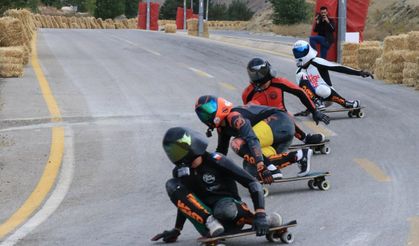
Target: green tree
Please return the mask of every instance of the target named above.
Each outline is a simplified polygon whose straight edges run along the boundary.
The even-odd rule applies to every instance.
[[[37,12],[37,7],[39,3],[39,0],[1,0],[0,9],[0,14],[3,14],[6,10],[14,8],[28,8],[32,10],[33,12]]]
[[[274,13],[273,20],[274,24],[295,24],[305,22],[307,19],[309,7],[305,0],[270,0],[272,4],[274,9]]]
[[[208,15],[209,20],[227,20],[227,11],[228,9],[226,5],[224,4],[212,4],[210,1],[209,12],[209,17]]]
[[[183,0],[166,0],[160,8],[160,13],[159,17],[160,19],[171,20],[175,20],[176,18],[177,11],[177,7],[183,7]],[[191,6],[186,5],[189,7]],[[197,1],[199,0],[194,0]]]
[[[44,5],[57,7],[57,8],[62,6],[62,1],[60,0],[41,0],[41,1]]]
[[[245,2],[241,0],[233,0],[233,1],[228,8],[227,12],[227,16],[228,20],[237,20],[246,21],[251,19],[254,13],[254,12],[250,10]]]
[[[133,18],[137,16],[138,10],[138,0],[125,0],[125,16],[128,18]]]
[[[110,18],[114,18],[125,13],[125,2],[121,1],[107,0],[96,0],[96,4],[95,17],[105,19]]]

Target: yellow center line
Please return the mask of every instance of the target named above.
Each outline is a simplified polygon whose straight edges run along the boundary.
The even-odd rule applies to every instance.
[[[370,175],[376,180],[380,182],[390,182],[391,180],[391,178],[390,177],[386,175],[384,171],[380,169],[378,165],[372,162],[367,159],[354,159],[355,162],[360,166]]]
[[[410,218],[409,217],[410,225],[410,230],[409,237],[407,243],[408,246],[419,246],[419,216],[415,216]]]
[[[219,82],[220,85],[227,89],[232,90],[237,90],[237,88],[233,85],[229,83],[223,82]]]
[[[320,121],[319,125],[315,125],[317,124],[313,121],[303,121],[302,123],[307,127],[311,129],[313,131],[317,133],[321,133],[326,137],[336,136],[337,134],[331,130],[321,125],[322,124]]]
[[[43,173],[34,190],[23,204],[13,215],[0,225],[0,239],[14,230],[28,219],[42,204],[51,190],[55,182],[61,166],[64,150],[64,128],[59,127],[52,128],[50,154],[44,169]],[[32,42],[32,65],[40,85],[41,91],[50,113],[52,122],[58,122],[62,121],[61,115],[57,104],[38,61],[36,43],[37,36],[35,35]]]
[[[214,78],[213,76],[201,70],[191,67],[189,67],[190,70],[194,72],[198,75],[202,77],[213,78]]]

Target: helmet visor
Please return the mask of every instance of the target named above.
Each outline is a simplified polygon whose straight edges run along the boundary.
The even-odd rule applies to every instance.
[[[176,164],[178,162],[188,155],[189,147],[187,144],[183,143],[171,143],[169,144],[164,144],[163,147],[168,157],[171,161],[172,162]]]
[[[253,66],[248,69],[248,74],[251,81],[256,83],[264,79],[269,72],[268,64],[264,63],[264,64]]]
[[[309,51],[309,47],[310,49],[309,45],[304,45],[302,46],[298,46],[293,48],[293,53],[295,58],[297,59],[305,57],[308,53]]]
[[[214,122],[212,122],[217,110],[217,102],[214,100],[212,99],[210,100],[204,104],[203,104],[196,108],[196,112],[200,120],[204,123],[208,125],[212,124]]]

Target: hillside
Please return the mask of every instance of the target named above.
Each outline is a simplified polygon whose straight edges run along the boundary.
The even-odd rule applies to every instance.
[[[383,40],[384,37],[395,34],[407,32],[413,30],[419,30],[419,0],[372,0],[370,5],[365,34],[365,39],[378,40]],[[304,37],[308,36],[311,30],[311,25],[305,24],[301,24],[294,26],[276,26],[272,24],[272,7],[268,4],[258,5],[264,7],[258,11],[249,23],[248,28],[250,31],[265,32],[274,32],[279,34]]]

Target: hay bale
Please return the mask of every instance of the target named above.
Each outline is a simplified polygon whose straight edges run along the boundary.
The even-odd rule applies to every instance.
[[[412,62],[412,63],[416,62],[416,60],[419,56],[419,51],[412,51],[408,50],[410,51],[406,51],[403,55],[404,60],[407,62]]]
[[[407,41],[409,50],[414,51],[419,51],[419,31],[411,31],[413,32],[409,32],[408,35]]]
[[[192,18],[193,19],[188,19],[187,22],[187,26],[188,34],[193,32],[193,33],[198,31],[198,19]]]
[[[2,17],[4,18],[0,18],[0,37],[2,37],[0,40],[0,46],[6,47],[11,46],[19,46],[24,44],[30,41],[30,38],[26,35],[25,34],[25,29],[21,20],[15,18],[9,17]]]
[[[402,35],[393,36],[389,36],[384,39],[384,51],[385,53],[393,51],[406,50],[408,47],[408,35],[404,34],[400,34]]]
[[[121,21],[123,22],[122,23],[125,29],[129,29],[129,20],[125,19]]]
[[[383,50],[383,48],[378,46],[361,46],[358,50],[358,56],[359,68],[363,70],[366,70],[372,72],[374,71],[374,67],[376,59],[382,56]]]
[[[352,56],[342,56],[342,65],[354,68],[358,68],[359,67],[358,58],[359,57],[355,56],[351,55]]]
[[[342,50],[346,50],[348,51],[352,50],[353,51],[357,51],[360,45],[357,43],[344,43],[342,48],[344,49]]]
[[[379,47],[381,46],[381,42],[379,41],[365,41],[359,44],[359,48],[372,47]]]
[[[24,52],[23,55],[23,64],[25,65],[29,63],[29,61],[31,53],[31,49],[30,44],[25,44],[23,47]]]
[[[105,25],[102,19],[100,18],[98,18],[97,21],[98,24],[101,29],[105,29]]]
[[[382,58],[380,57],[381,58],[377,58],[375,62],[374,71],[373,71],[376,78],[382,80],[384,79],[384,62]]]
[[[15,77],[22,77],[23,75],[24,70],[23,69],[23,65],[21,64],[16,64],[0,63],[0,77],[6,78]]]
[[[407,86],[415,86],[416,75],[418,71],[418,67],[415,61],[414,63],[411,62],[406,62],[404,63],[403,76],[403,84]]]
[[[165,33],[176,33],[177,29],[177,28],[176,24],[165,24]]]
[[[24,51],[23,46],[16,46],[12,47],[0,47],[0,58],[4,59],[9,58],[14,58],[23,59],[23,55]]]
[[[122,22],[120,21],[115,21],[115,28],[118,29],[124,29],[125,28]]]
[[[105,20],[106,26],[106,28],[109,29],[115,29],[115,24],[113,20],[111,19],[107,19]]]
[[[408,52],[406,51],[400,50],[402,51],[398,51],[384,52],[382,57],[383,57],[384,62],[389,63],[403,63]]]

